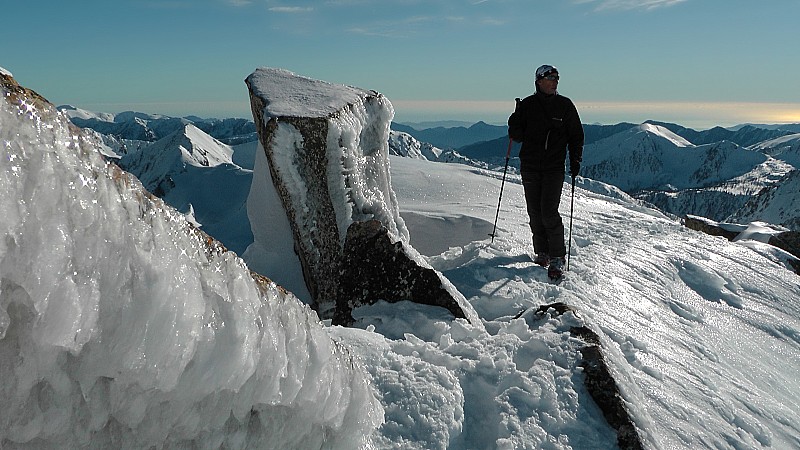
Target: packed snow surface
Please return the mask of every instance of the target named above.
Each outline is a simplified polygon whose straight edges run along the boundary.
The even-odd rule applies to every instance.
[[[247,80],[251,88],[258,96],[268,101],[265,110],[267,117],[303,117],[307,118],[322,117],[327,117],[341,110],[347,105],[356,103],[371,92],[357,88],[334,84],[297,75],[284,69],[270,68],[264,67],[256,70],[249,76]]]
[[[469,334],[460,324],[417,326],[425,342],[409,338],[387,341],[396,352],[416,357],[437,367],[448,367],[457,375],[464,398],[463,429],[455,439],[450,435],[452,448],[615,448],[613,441],[585,417],[597,415],[574,373],[574,348],[556,343],[569,339],[558,320],[533,315],[529,308],[558,301],[577,307],[581,321],[600,334],[607,360],[646,448],[798,448],[800,444],[800,291],[798,276],[750,249],[747,243],[737,244],[686,229],[676,221],[623,197],[613,198],[579,188],[575,192],[574,226],[570,270],[563,282],[555,286],[530,259],[531,245],[521,186],[513,181],[505,185],[498,234],[493,245],[484,237],[465,245],[458,245],[430,259],[467,297],[487,323],[485,335]],[[437,208],[445,215],[464,214],[479,224],[492,219],[501,181],[470,168],[392,157],[393,182],[403,213],[417,212],[430,217]],[[446,229],[421,222],[410,228],[411,238],[447,242],[459,239]],[[384,400],[388,421],[381,429],[387,438],[404,437],[401,414],[392,415],[394,403]],[[560,210],[566,221],[569,217],[570,185],[565,184]],[[396,389],[387,381],[378,381],[379,390],[388,396]],[[372,362],[381,349],[375,345],[363,348]],[[369,364],[376,379],[386,374]],[[599,183],[585,183],[597,192]]]
[[[569,327],[587,325],[600,335],[608,362],[646,448],[790,448],[798,446],[800,391],[796,378],[800,364],[800,292],[797,276],[755,250],[751,239],[738,244],[688,230],[674,220],[643,206],[611,186],[579,178],[575,195],[574,235],[570,271],[560,285],[550,283],[544,270],[532,264],[530,238],[519,176],[506,177],[497,237],[492,245],[486,237],[496,210],[502,174],[466,166],[390,157],[393,186],[409,229],[412,245],[438,252],[427,260],[446,275],[472,303],[486,325],[484,331],[460,321],[450,322],[446,312],[417,305],[379,303],[353,312],[367,330],[331,328],[331,333],[363,357],[385,410],[385,422],[374,439],[377,448],[616,448],[616,437],[585,390],[579,362],[581,342],[570,335]],[[562,301],[578,308],[578,315],[534,314],[539,305]],[[569,185],[565,184],[561,213],[568,218]]]

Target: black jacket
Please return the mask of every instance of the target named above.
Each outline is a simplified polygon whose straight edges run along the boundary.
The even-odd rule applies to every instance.
[[[583,157],[584,133],[576,107],[569,98],[557,94],[549,95],[538,92],[518,102],[515,112],[508,118],[509,136],[515,141],[523,143],[520,153],[521,167],[522,172],[564,172],[567,147],[569,147],[570,162],[575,161],[579,163]]]

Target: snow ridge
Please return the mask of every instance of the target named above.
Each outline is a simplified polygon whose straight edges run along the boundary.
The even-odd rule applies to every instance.
[[[232,164],[232,148],[212,138],[191,124],[187,124],[182,128],[137,152],[131,152],[122,157],[120,161],[120,166],[138,176],[147,190],[158,196],[163,196],[175,185],[170,181],[170,177],[186,171],[188,166],[199,167],[214,167],[224,164]]]

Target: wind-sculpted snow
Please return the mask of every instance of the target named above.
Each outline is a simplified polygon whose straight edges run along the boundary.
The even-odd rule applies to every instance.
[[[52,106],[3,75],[0,111],[0,335],[0,448],[357,448],[368,443],[368,434],[382,422],[382,409],[373,396],[360,364],[341,346],[330,339],[311,310],[269,280],[252,276],[239,258],[187,223],[184,216],[147,194],[136,179],[108,163]]]

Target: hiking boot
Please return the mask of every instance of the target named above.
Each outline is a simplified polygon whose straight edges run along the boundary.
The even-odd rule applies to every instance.
[[[555,257],[550,259],[549,263],[548,272],[548,277],[554,280],[560,278],[563,274],[565,263],[565,257]]]
[[[549,255],[543,254],[537,254],[533,260],[534,263],[542,267],[546,267],[550,264],[550,259]]]

